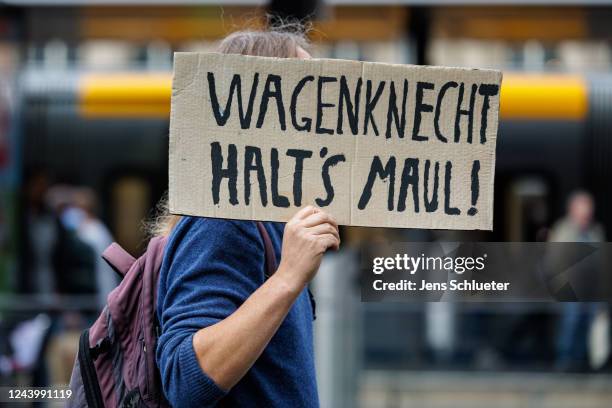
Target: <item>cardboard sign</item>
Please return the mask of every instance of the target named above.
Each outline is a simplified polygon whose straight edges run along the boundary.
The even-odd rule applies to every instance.
[[[402,65],[323,59],[302,60],[199,53],[175,53],[171,110],[169,165],[169,203],[171,212],[178,214],[253,220],[286,221],[302,206],[313,204],[333,214],[341,225],[451,229],[492,229],[493,187],[501,73],[496,71]]]

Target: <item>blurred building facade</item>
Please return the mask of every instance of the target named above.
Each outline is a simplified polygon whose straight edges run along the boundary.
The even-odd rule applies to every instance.
[[[0,330],[8,331],[40,312],[60,315],[66,310],[95,309],[99,303],[68,297],[63,302],[20,295],[20,271],[26,256],[19,246],[26,231],[20,222],[26,203],[26,179],[35,172],[44,172],[50,185],[61,184],[92,187],[100,199],[99,215],[117,241],[134,254],[142,250],[145,236],[141,226],[167,188],[167,141],[172,59],[173,51],[214,51],[217,41],[233,29],[262,26],[266,10],[299,17],[314,16],[311,34],[314,57],[354,59],[405,64],[426,64],[503,69],[501,124],[498,139],[494,231],[490,233],[457,233],[344,228],[345,250],[326,261],[314,286],[320,305],[317,340],[323,406],[436,406],[413,385],[422,371],[440,370],[450,406],[458,406],[455,371],[468,371],[463,387],[477,394],[487,391],[474,385],[487,380],[487,372],[528,371],[542,388],[514,389],[535,397],[517,401],[509,397],[506,406],[551,406],[574,384],[591,384],[596,391],[593,398],[610,401],[605,389],[611,383],[607,377],[568,379],[558,388],[542,374],[553,370],[556,326],[560,310],[557,304],[475,304],[366,304],[359,301],[358,258],[358,248],[371,242],[447,240],[545,241],[552,223],[564,213],[566,197],[575,189],[589,189],[594,195],[597,219],[612,232],[612,189],[609,185],[612,159],[612,5],[529,5],[432,2],[299,1],[288,4],[253,2],[153,2],[137,2],[119,6],[114,2],[35,2],[13,0],[0,10],[0,289]],[[485,406],[513,387],[492,383],[490,388],[500,390],[480,402]],[[554,392],[542,405],[534,405],[539,389]],[[10,355],[10,346],[0,344],[0,355]],[[478,406],[473,398],[465,398],[465,406]],[[512,385],[521,381],[520,375],[508,379]]]

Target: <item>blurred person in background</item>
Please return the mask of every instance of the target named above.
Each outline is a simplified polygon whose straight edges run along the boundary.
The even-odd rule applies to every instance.
[[[600,306],[599,303],[587,302],[564,302],[559,324],[556,348],[556,368],[561,371],[584,371],[589,369],[587,344],[590,326]],[[567,214],[552,227],[548,242],[574,242],[591,243],[604,241],[605,237],[603,229],[594,219],[595,204],[592,195],[588,192],[579,190],[570,195],[567,206]]]
[[[48,192],[47,199],[56,216],[57,222],[57,237],[53,253],[53,261],[56,278],[56,290],[59,295],[87,295],[97,293],[97,289],[95,273],[96,267],[96,255],[94,249],[80,237],[79,230],[86,217],[85,212],[75,204],[76,190],[72,185],[54,185]]]
[[[85,209],[94,206],[88,204],[87,194],[70,185],[62,184],[51,185],[49,173],[43,169],[33,169],[27,174],[24,193],[25,199],[23,222],[22,257],[21,291],[35,295],[33,302],[44,302],[39,296],[76,295],[93,295],[99,291],[95,274],[96,270],[95,251],[91,242],[87,240],[91,235],[85,227],[88,223],[89,217]],[[42,339],[41,343],[27,342],[22,347],[33,349],[22,351],[35,355],[32,369],[32,386],[46,386],[52,384],[67,384],[80,330],[84,327],[87,318],[80,310],[82,306],[71,301],[70,306],[77,310],[49,314],[50,324],[44,328],[45,332],[40,335]]]
[[[593,198],[591,194],[585,191],[576,191],[571,194],[568,200],[566,216],[556,223],[551,230],[549,240],[551,242],[601,242],[605,240],[605,235],[602,227],[594,221],[594,215],[595,207]]]
[[[57,238],[53,253],[56,281],[56,290],[59,295],[79,296],[79,300],[71,300],[71,305],[75,310],[63,311],[53,319],[52,331],[44,352],[48,370],[48,385],[60,385],[69,383],[72,366],[77,348],[80,333],[90,319],[94,317],[95,313],[88,313],[100,308],[100,299],[103,289],[98,281],[98,272],[108,274],[111,280],[114,276],[112,269],[99,271],[101,251],[99,247],[110,242],[110,235],[104,227],[99,227],[94,214],[96,203],[95,194],[88,189],[59,183],[49,189],[46,199],[50,208],[54,211],[57,221]],[[103,228],[103,233],[97,232]]]
[[[100,310],[104,307],[108,294],[119,284],[119,277],[115,271],[102,259],[101,255],[108,246],[112,244],[113,240],[112,236],[109,230],[97,216],[98,202],[96,194],[91,188],[83,187],[75,189],[74,195],[74,207],[80,212],[79,216],[80,218],[79,223],[76,229],[78,237],[92,248],[95,256],[95,278],[97,289],[98,300],[100,305]]]
[[[26,172],[23,191],[24,203],[21,217],[21,224],[20,256],[19,291],[23,293],[29,293],[45,295],[51,295],[55,290],[55,273],[53,263],[53,252],[57,238],[57,224],[55,215],[45,199],[50,183],[50,175],[44,168],[34,168]]]

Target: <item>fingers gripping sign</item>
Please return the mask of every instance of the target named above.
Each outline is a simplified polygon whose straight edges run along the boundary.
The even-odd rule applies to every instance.
[[[333,217],[324,211],[313,206],[307,206],[298,211],[286,224],[283,239],[281,264],[277,273],[281,273],[291,281],[301,286],[307,284],[315,275],[320,265],[323,254],[329,249],[337,250],[340,245],[340,240],[337,222]]]

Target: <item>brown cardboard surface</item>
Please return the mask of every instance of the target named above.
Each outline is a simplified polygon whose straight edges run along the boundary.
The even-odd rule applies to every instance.
[[[170,129],[169,170],[169,190],[170,212],[178,214],[256,220],[287,221],[299,207],[310,204],[319,206],[332,214],[345,225],[449,229],[492,229],[493,189],[501,75],[499,71],[403,65],[324,59],[298,60],[204,53],[175,53]],[[239,76],[241,93],[235,85],[230,108],[226,111],[232,82],[236,85]],[[378,162],[387,173],[385,178],[372,170]],[[419,111],[421,117],[418,132],[414,131]],[[218,198],[213,193],[213,185],[218,186]],[[228,159],[235,151],[235,163]],[[243,104],[240,111],[238,93]]]

